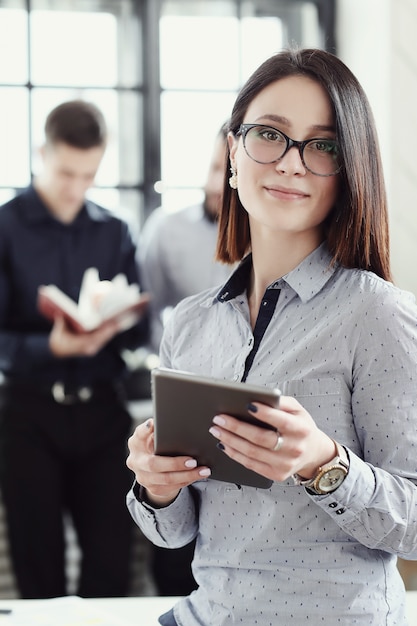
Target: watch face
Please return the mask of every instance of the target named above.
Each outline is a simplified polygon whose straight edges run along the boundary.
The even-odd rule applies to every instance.
[[[325,472],[320,478],[317,484],[318,489],[323,492],[326,493],[330,492],[336,489],[343,481],[347,473],[346,470],[339,467],[335,467]]]

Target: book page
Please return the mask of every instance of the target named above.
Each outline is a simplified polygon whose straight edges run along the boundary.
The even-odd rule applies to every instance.
[[[88,268],[84,274],[81,285],[78,304],[74,301],[55,285],[41,285],[38,289],[38,308],[42,314],[53,321],[59,315],[63,315],[66,320],[76,332],[89,332],[99,327],[102,323],[112,319],[118,322],[121,331],[129,329],[138,321],[149,301],[149,294],[141,294],[138,284],[128,284],[126,276],[119,274],[111,280],[100,280],[98,270],[94,268]]]

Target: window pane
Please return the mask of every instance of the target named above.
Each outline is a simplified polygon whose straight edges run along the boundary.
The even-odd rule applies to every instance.
[[[142,183],[144,175],[143,166],[142,151],[139,147],[143,145],[143,127],[142,123],[143,115],[143,98],[142,94],[134,92],[118,93],[118,100],[119,138],[118,142],[119,160],[119,180],[120,184],[129,185],[136,185]]]
[[[323,47],[322,35],[320,29],[317,6],[310,2],[303,2],[300,13],[301,13],[301,19],[302,45],[305,47]]]
[[[161,56],[161,86],[166,89],[238,89],[260,63],[283,47],[283,30],[281,18],[273,16],[256,17],[256,6],[245,6],[249,14],[240,20],[232,16],[163,15],[160,20]],[[183,11],[190,10],[190,5],[186,5]]]
[[[118,31],[117,47],[118,59],[118,84],[124,87],[135,87],[143,84],[143,77],[142,70],[143,66],[142,51],[142,41],[143,37],[142,33],[141,22],[138,16],[134,14],[134,4],[130,0],[127,2],[113,3],[114,10],[118,11],[117,17]]]
[[[27,15],[26,11],[17,9],[8,9],[0,8],[0,83],[20,84],[28,82],[28,59],[27,36]]]
[[[56,17],[49,18],[57,21],[61,33],[53,39],[59,38],[59,47],[53,51],[66,61],[65,73],[60,81],[58,77],[53,84],[69,84],[68,71],[76,58],[81,59],[83,75],[88,69],[89,77],[83,77],[83,84],[110,86],[116,83],[124,87],[135,87],[143,83],[142,70],[142,25],[141,16],[142,4],[132,0],[60,0],[56,3],[49,0],[31,0],[31,7],[34,12],[52,14]],[[66,14],[70,14],[80,27],[76,31],[76,40],[74,34],[61,36],[62,23],[66,18]],[[88,33],[88,25],[94,22],[94,30]],[[107,60],[111,54],[113,58],[109,67]],[[47,79],[42,78],[42,82],[50,83],[48,72]],[[102,20],[96,21],[94,16],[104,16]],[[74,71],[70,71],[70,77],[74,78]],[[83,15],[87,16],[85,20],[79,19]],[[75,48],[81,46],[81,53]],[[80,30],[83,38],[80,43]],[[42,52],[43,59],[47,52]],[[48,55],[47,62],[52,62]],[[0,0],[1,5],[5,0]]]
[[[167,92],[162,94],[161,101],[161,130],[162,144],[161,148],[162,178],[163,187],[198,187],[204,185],[216,136],[222,125],[229,117],[235,98],[235,93],[195,93]]]
[[[15,198],[16,193],[14,189],[9,189],[5,188],[7,189],[0,189],[0,206],[12,199],[14,196]]]
[[[39,11],[32,11],[30,20],[31,30],[32,83],[36,84],[57,85],[71,85],[112,86],[117,83],[117,23],[115,17],[109,13],[91,13],[72,11]]]
[[[0,88],[0,185],[12,187],[25,187],[30,182],[29,159],[29,127],[28,94],[24,88]]]
[[[282,21],[276,17],[269,17],[261,18],[249,17],[241,19],[241,45],[242,65],[241,70],[242,76],[241,83],[247,80],[251,74],[261,63],[272,55],[278,52],[283,46],[283,30]]]
[[[167,15],[160,18],[160,62],[161,84],[163,88],[222,89],[233,90],[239,87],[239,61],[238,52],[239,20],[234,17],[179,16]]]

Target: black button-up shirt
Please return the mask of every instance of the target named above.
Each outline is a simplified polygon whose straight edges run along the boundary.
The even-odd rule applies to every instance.
[[[146,341],[147,325],[145,320],[132,329],[119,335],[95,356],[63,359],[55,359],[50,351],[47,343],[52,324],[37,311],[37,292],[40,285],[54,284],[77,302],[84,270],[90,267],[97,267],[101,280],[110,280],[120,273],[125,274],[129,283],[139,283],[134,245],[127,224],[106,210],[88,200],[70,225],[54,219],[32,186],[0,208],[0,370],[7,376],[17,380],[48,383],[58,380],[72,384],[89,384],[114,380],[122,376],[126,366],[120,355],[121,348],[133,348]]]

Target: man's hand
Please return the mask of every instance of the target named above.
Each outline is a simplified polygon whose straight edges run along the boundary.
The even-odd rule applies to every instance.
[[[120,328],[118,322],[109,322],[104,324],[97,329],[93,331],[82,333],[78,333],[72,330],[65,321],[63,317],[57,317],[54,322],[49,338],[49,347],[53,355],[58,358],[62,358],[78,356],[93,356],[99,352],[114,336],[120,332]]]

